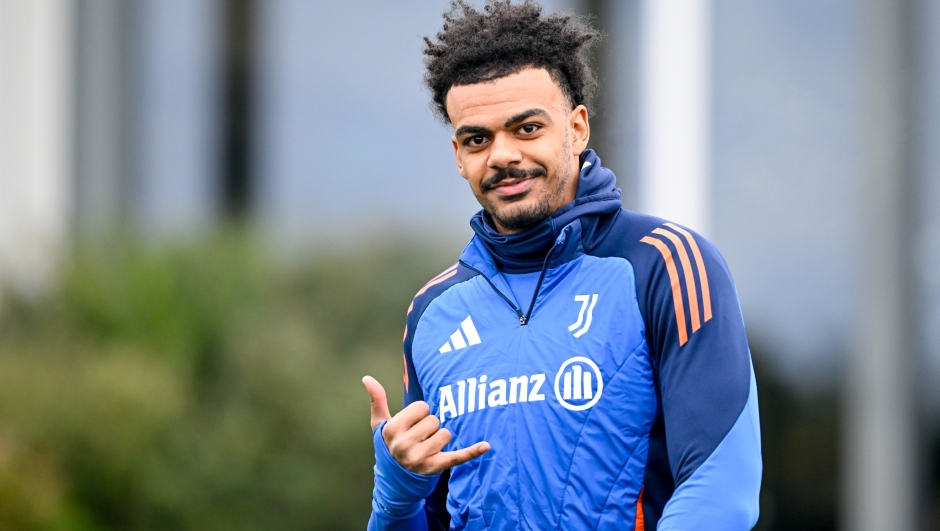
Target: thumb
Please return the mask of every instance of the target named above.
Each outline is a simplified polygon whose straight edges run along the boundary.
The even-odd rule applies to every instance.
[[[371,427],[373,430],[382,422],[391,419],[388,407],[386,393],[383,387],[377,380],[370,376],[364,376],[362,381],[370,395],[371,405]]]

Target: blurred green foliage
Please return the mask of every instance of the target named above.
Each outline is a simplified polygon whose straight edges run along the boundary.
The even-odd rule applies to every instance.
[[[359,381],[370,373],[386,385],[394,412],[401,399],[401,336],[407,304],[423,283],[448,265],[445,258],[413,246],[365,246],[357,252],[336,252],[285,265],[243,235],[222,235],[207,241],[157,247],[128,241],[80,247],[54,295],[29,303],[6,297],[0,317],[0,529],[9,531],[188,530],[328,530],[364,529],[370,511],[372,457],[368,397]]]

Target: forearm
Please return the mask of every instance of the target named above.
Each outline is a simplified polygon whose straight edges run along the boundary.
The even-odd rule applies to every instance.
[[[383,422],[374,431],[374,441],[376,463],[374,467],[375,485],[373,492],[372,513],[368,527],[369,531],[427,531],[428,527],[424,507],[424,500],[433,490],[437,483],[439,475],[428,476],[414,473],[402,467],[390,453],[382,436]]]
[[[425,513],[422,506],[420,510],[412,516],[408,518],[392,518],[384,515],[373,507],[373,511],[368,524],[368,531],[428,531],[428,527]]]
[[[665,507],[657,529],[661,531],[676,531],[692,529],[707,531],[748,531],[756,524],[759,508],[759,495],[762,467],[756,389],[752,372],[751,387],[747,403],[731,430],[714,451],[690,477],[678,487]]]

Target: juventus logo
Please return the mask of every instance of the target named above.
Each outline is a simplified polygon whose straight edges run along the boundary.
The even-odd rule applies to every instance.
[[[598,294],[590,295],[575,295],[574,300],[581,303],[581,307],[576,322],[568,327],[568,330],[574,332],[574,337],[579,338],[589,330],[592,323],[593,314],[593,310],[598,298]]]

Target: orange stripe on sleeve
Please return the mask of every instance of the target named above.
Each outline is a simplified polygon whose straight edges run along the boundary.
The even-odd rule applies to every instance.
[[[458,264],[456,263],[455,263],[433,278],[428,282],[432,282],[445,275],[453,271],[457,268]]]
[[[403,352],[403,362],[404,366],[403,379],[405,390],[407,393],[409,390],[409,378],[408,373],[407,360]]]
[[[660,240],[652,237],[646,236],[639,241],[649,244],[657,248],[665,259],[666,268],[670,278],[678,331],[679,341],[680,346],[684,345],[688,340],[688,334],[685,324],[684,305],[682,299],[681,287],[679,277],[674,262],[672,254],[667,245]]]
[[[645,531],[644,513],[643,511],[642,500],[643,492],[645,487],[641,487],[641,489],[637,499],[636,506],[636,514],[634,531]]]
[[[410,304],[406,314],[410,314],[413,308],[413,303],[416,298],[420,296],[433,286],[445,281],[457,274],[456,266],[452,266],[452,268],[449,273],[442,274],[426,284],[415,296]]]
[[[699,312],[697,290],[690,260],[685,248],[681,240],[676,234],[661,228],[657,228],[653,232],[667,237],[675,246],[681,262],[686,283],[690,309],[692,333],[694,333],[701,327]]]
[[[417,294],[413,298],[407,310],[406,315],[410,313],[413,309],[414,300],[435,285],[440,283],[456,275],[458,263],[455,263],[439,274],[421,288]],[[407,359],[403,352],[403,362],[404,366],[403,381],[407,393],[409,386],[409,381]],[[408,327],[406,322],[403,338],[403,343],[407,337],[408,331]]]
[[[712,310],[711,306],[709,285],[706,270],[703,259],[698,246],[692,234],[686,230],[672,223],[666,223],[665,225],[682,234],[688,242],[696,261],[702,290],[704,317],[705,323],[712,318]]]

